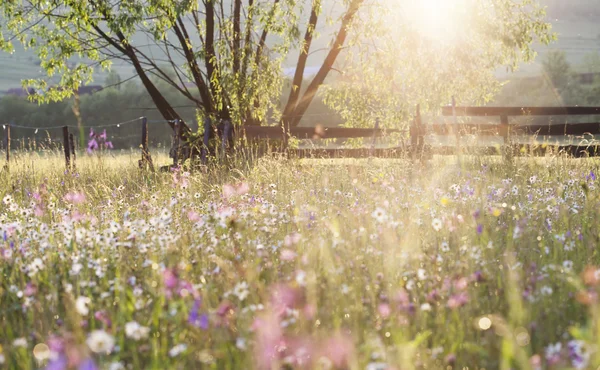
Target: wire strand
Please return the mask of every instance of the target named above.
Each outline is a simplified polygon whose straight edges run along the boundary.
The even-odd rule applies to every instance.
[[[46,131],[56,129],[61,129],[65,127],[77,129],[80,127],[73,125],[49,126],[44,127],[40,127],[24,126],[16,124],[3,124],[2,126],[5,130],[8,125],[12,128],[35,130],[37,131],[40,130]],[[90,128],[90,129],[95,128],[99,128],[118,127],[140,121],[145,117],[140,117],[126,121],[115,123],[103,125],[89,126],[84,126],[83,129]],[[170,121],[149,121],[146,123],[164,123]]]

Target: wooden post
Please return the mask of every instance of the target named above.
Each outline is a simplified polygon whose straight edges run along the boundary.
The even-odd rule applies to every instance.
[[[422,125],[422,121],[420,111],[420,103],[416,107],[416,111],[415,116],[412,123],[410,127],[410,132],[411,152],[413,159],[415,159],[423,154],[422,152],[424,145],[424,132]]]
[[[452,110],[454,122],[454,130],[456,137],[456,152],[460,162],[461,151],[460,142],[460,133],[457,116],[456,113],[456,103],[454,95],[452,98]]]
[[[510,138],[510,130],[508,116],[502,114],[499,130],[500,135],[502,136],[504,141],[503,146],[503,156],[505,160],[510,160],[511,155],[510,154],[511,149]]]
[[[377,118],[376,121],[372,138],[372,142],[369,155],[372,157],[374,154],[375,150],[375,146],[377,142],[377,132],[379,129],[379,121]]]
[[[70,169],[70,150],[69,137],[69,133],[68,126],[63,126],[63,144],[65,157],[66,169],[68,172]]]
[[[208,165],[208,159],[211,154],[210,145],[211,145],[212,129],[212,121],[210,117],[206,116],[204,120],[204,125],[203,142],[201,154],[201,160],[203,165]]]
[[[69,144],[71,152],[72,158],[72,166],[74,170],[76,166],[76,156],[75,147],[74,136],[71,132],[69,135]]]
[[[142,152],[142,158],[140,162],[140,168],[147,169],[145,168],[150,168],[151,171],[154,172],[153,162],[149,152],[148,145],[148,125],[146,117],[142,117],[142,136],[141,140]]]
[[[233,126],[232,122],[228,119],[224,122],[223,128],[222,145],[222,149],[224,158],[227,158],[233,148]]]
[[[179,145],[180,147],[180,138],[181,126],[179,120],[175,120],[174,125],[175,136],[174,145],[175,150],[173,154],[173,164],[176,168],[177,167],[179,162],[180,150]]]
[[[11,128],[10,124],[6,124],[5,127],[5,139],[6,159],[6,166],[8,167],[10,161],[10,157],[11,137]]]

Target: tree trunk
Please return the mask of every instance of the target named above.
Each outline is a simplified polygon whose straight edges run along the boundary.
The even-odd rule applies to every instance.
[[[353,0],[342,20],[342,23],[336,37],[333,45],[318,72],[309,85],[292,114],[290,126],[294,127],[297,126],[316,95],[319,88],[323,83],[328,74],[332,68],[345,43],[348,32],[348,28],[353,19],[358,11],[364,0]]]
[[[302,49],[299,56],[294,76],[288,101],[284,109],[282,117],[282,123],[287,129],[293,120],[293,115],[300,95],[306,64],[318,18],[320,4],[320,0],[314,0],[311,9],[311,13],[304,38]]]

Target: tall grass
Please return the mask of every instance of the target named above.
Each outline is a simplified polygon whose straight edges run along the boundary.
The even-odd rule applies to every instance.
[[[94,369],[145,368],[269,369],[292,368],[312,369],[523,368],[596,368],[600,363],[596,352],[600,330],[597,301],[600,192],[596,177],[599,161],[559,158],[519,159],[508,165],[493,157],[465,157],[459,166],[453,158],[435,158],[422,164],[404,160],[292,160],[261,158],[250,165],[239,164],[196,172],[147,173],[137,169],[138,154],[109,156],[80,156],[75,173],[65,173],[61,156],[21,154],[0,177],[0,362],[4,368]],[[155,162],[168,161],[162,155]]]

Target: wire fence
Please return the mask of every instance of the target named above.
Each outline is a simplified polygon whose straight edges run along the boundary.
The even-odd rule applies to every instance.
[[[169,147],[172,143],[172,130],[169,125],[176,120],[147,120],[144,116],[109,124],[91,125],[77,125],[69,124],[65,125],[37,126],[22,125],[17,123],[8,123],[2,124],[3,138],[0,142],[0,148],[7,149],[7,133],[11,136],[12,144],[10,148],[28,150],[55,149],[63,145],[63,131],[65,127],[73,134],[79,147],[87,145],[86,138],[91,137],[93,132],[105,130],[107,139],[115,149],[129,149],[138,148],[141,142],[142,122],[145,122],[148,128],[148,142],[151,147],[162,148]]]
[[[62,129],[65,127],[76,129],[80,128],[80,126],[74,125],[68,125],[46,126],[40,127],[24,126],[16,124],[2,124],[3,129],[6,129],[6,126],[9,125],[13,128],[32,130],[38,131],[40,130],[45,131],[49,130]],[[141,122],[145,117],[139,117],[137,118],[122,122],[103,125],[86,126],[82,126],[81,128],[94,128],[92,129],[99,128],[120,127],[128,124]],[[150,124],[163,124],[177,121],[175,120],[148,120],[147,123]]]

